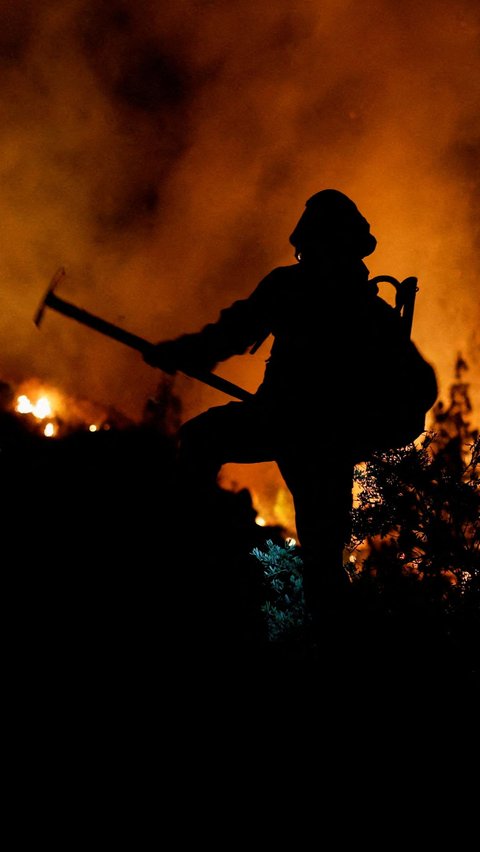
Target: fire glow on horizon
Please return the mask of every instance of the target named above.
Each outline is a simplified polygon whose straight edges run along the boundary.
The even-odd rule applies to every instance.
[[[34,431],[43,433],[46,438],[62,437],[74,431],[81,430],[87,430],[91,433],[110,428],[110,419],[115,423],[115,414],[94,405],[89,401],[66,396],[57,388],[52,385],[47,385],[35,379],[29,379],[16,387],[11,404],[9,408],[19,416],[26,417]],[[117,425],[121,428],[123,421],[119,421]]]
[[[480,8],[475,0],[452,0],[448,3],[377,0],[354,0],[225,3],[220,0],[67,0],[19,0],[0,9],[1,124],[0,281],[2,350],[0,377],[19,383],[35,375],[67,394],[111,405],[137,420],[159,377],[135,353],[49,311],[39,333],[31,320],[53,271],[63,264],[68,271],[64,297],[153,341],[199,328],[235,299],[248,294],[273,266],[294,262],[288,236],[310,194],[331,185],[349,194],[370,221],[379,246],[368,262],[371,274],[416,275],[420,281],[412,335],[424,354],[435,364],[444,393],[448,388],[458,350],[469,363],[474,411],[480,407],[480,325],[478,291],[480,116]],[[235,359],[219,367],[219,373],[253,391],[259,382],[269,347],[266,343],[256,356]],[[181,377],[176,384],[187,417],[227,398]],[[260,489],[264,474],[235,470],[235,480]]]

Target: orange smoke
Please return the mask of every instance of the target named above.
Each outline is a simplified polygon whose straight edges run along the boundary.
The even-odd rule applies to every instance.
[[[272,267],[294,260],[287,240],[308,196],[324,187],[336,187],[352,197],[371,224],[379,246],[369,261],[371,274],[417,275],[420,286],[412,335],[425,355],[435,363],[443,392],[447,389],[459,349],[471,366],[472,397],[477,411],[480,403],[480,336],[477,259],[480,138],[480,57],[478,50],[480,11],[475,0],[454,0],[447,4],[365,0],[360,9],[354,1],[260,3],[244,0],[235,3],[155,0],[19,0],[0,9],[1,130],[0,281],[2,347],[0,377],[18,382],[34,375],[67,393],[118,408],[137,420],[159,377],[135,353],[48,310],[40,333],[31,319],[53,271],[62,264],[68,271],[66,299],[152,340],[199,328],[233,300],[249,293]],[[231,359],[218,372],[252,390],[261,378],[267,343],[256,356]],[[178,378],[185,418],[227,398],[194,382]],[[270,467],[233,473],[255,486],[274,475]],[[321,398],[321,375],[315,399]]]

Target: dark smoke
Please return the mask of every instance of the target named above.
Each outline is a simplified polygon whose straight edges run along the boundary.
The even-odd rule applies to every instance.
[[[138,418],[159,377],[133,353],[49,312],[40,333],[32,325],[32,315],[55,268],[66,265],[68,277],[63,296],[152,340],[200,327],[233,299],[248,293],[271,267],[294,260],[287,240],[308,196],[330,185],[352,196],[371,224],[380,245],[369,261],[371,274],[417,275],[420,283],[413,334],[421,349],[436,365],[443,389],[448,387],[458,349],[470,364],[474,406],[479,406],[480,345],[478,292],[480,103],[479,6],[474,0],[418,3],[389,0],[260,3],[249,0],[228,4],[220,0],[123,0],[22,0],[0,7],[1,199],[1,374],[16,380],[36,376],[78,395],[115,406]],[[223,374],[253,390],[261,374],[267,346],[254,358],[235,359],[222,367]],[[191,382],[178,380],[187,415],[223,398]]]

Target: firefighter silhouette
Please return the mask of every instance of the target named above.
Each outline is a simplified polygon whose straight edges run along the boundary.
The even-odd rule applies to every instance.
[[[223,464],[275,461],[294,500],[297,531],[304,563],[305,600],[314,618],[324,612],[334,598],[341,598],[349,582],[343,566],[344,545],[349,540],[354,465],[376,449],[405,445],[422,431],[426,411],[433,405],[437,392],[434,372],[405,333],[399,313],[380,297],[363,259],[375,251],[376,243],[367,220],[344,193],[327,188],[311,196],[290,238],[296,262],[270,271],[249,296],[221,311],[219,319],[195,333],[159,343],[145,357],[148,363],[170,372],[213,369],[218,362],[255,349],[271,335],[273,342],[262,382],[251,399],[213,407],[185,423],[179,430],[179,473],[186,494],[197,493],[214,483]]]

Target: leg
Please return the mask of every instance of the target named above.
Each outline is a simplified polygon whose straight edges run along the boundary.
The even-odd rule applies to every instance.
[[[214,486],[221,467],[228,462],[251,463],[273,460],[275,456],[270,424],[267,416],[260,407],[245,403],[232,402],[226,405],[213,408],[185,423],[179,431],[178,467],[180,480],[195,490]]]
[[[232,510],[234,501],[239,511],[239,524],[244,519],[253,522],[254,514],[250,496],[246,490],[243,495],[231,495],[231,501],[217,484],[217,476],[223,464],[228,462],[249,463],[273,460],[275,455],[272,445],[270,419],[261,406],[249,403],[231,403],[213,408],[187,422],[180,430],[176,475],[175,501],[177,514],[186,515],[198,531],[216,524],[217,530],[223,526],[225,536],[231,523],[235,523]],[[231,512],[230,522],[225,516],[225,511]]]
[[[221,465],[230,461],[249,463],[273,459],[273,450],[269,447],[270,433],[260,408],[244,403],[231,403],[207,411],[186,423],[180,430],[175,505],[175,515],[179,521],[172,562],[179,567],[179,596],[188,625],[186,632],[192,652],[204,654],[207,646],[210,660],[223,652],[224,647],[246,649],[252,637],[264,631],[260,616],[261,573],[251,571],[251,550],[254,545],[255,513],[248,490],[235,494],[224,491],[215,483]],[[258,607],[253,608],[253,601],[258,601]],[[185,616],[181,628],[185,630]]]
[[[307,609],[315,620],[322,616],[329,609],[335,609],[349,584],[348,578],[343,568],[343,549],[350,536],[353,475],[353,463],[347,458],[330,458],[327,452],[319,454],[317,450],[313,458],[311,453],[300,451],[281,461],[279,467],[294,500],[297,527],[304,565],[304,586]]]

